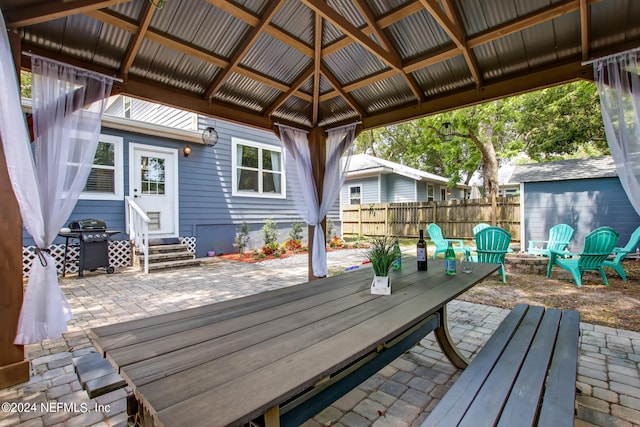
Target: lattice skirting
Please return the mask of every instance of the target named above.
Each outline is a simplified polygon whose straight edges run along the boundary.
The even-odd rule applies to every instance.
[[[109,265],[115,267],[123,267],[131,265],[131,255],[130,244],[128,240],[114,240],[109,242]],[[23,247],[23,277],[28,277],[31,267],[32,262],[37,258],[35,251],[35,246]],[[78,266],[77,261],[79,254],[79,249],[77,245],[69,245],[69,250],[67,256],[67,264],[66,273],[74,273],[78,271]],[[65,244],[55,244],[50,246],[51,254],[55,260],[58,274],[62,274],[65,248]]]
[[[115,267],[127,267],[132,265],[130,242],[127,240],[113,240],[109,242],[109,265]],[[23,247],[23,277],[28,277],[32,262],[36,259],[35,246]],[[79,255],[79,250],[77,245],[69,245],[69,252],[67,255],[67,264],[66,273],[76,273],[78,270],[77,260]],[[63,268],[65,245],[63,244],[50,245],[51,255],[55,258],[58,274],[62,274]],[[190,251],[195,253],[196,247],[196,236],[180,237],[180,241],[187,246]]]

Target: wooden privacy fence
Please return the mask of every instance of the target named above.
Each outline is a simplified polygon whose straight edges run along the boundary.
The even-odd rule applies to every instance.
[[[426,229],[429,223],[435,222],[441,227],[444,236],[450,238],[473,239],[473,227],[481,222],[492,224],[495,216],[495,225],[504,228],[512,235],[512,241],[520,241],[520,197],[501,197],[493,199],[485,198],[469,200],[456,200],[437,202],[418,202],[348,205],[342,207],[342,235],[380,236],[385,235],[403,237],[418,237],[420,228],[424,230],[427,238]]]

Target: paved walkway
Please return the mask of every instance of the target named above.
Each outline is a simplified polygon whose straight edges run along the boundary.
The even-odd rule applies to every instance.
[[[307,259],[289,259],[262,265],[253,265],[209,259],[202,266],[146,275],[133,271],[119,270],[116,274],[86,273],[84,278],[68,277],[61,281],[61,286],[71,302],[74,316],[65,337],[26,347],[32,366],[32,376],[28,383],[0,390],[0,403],[36,404],[38,410],[17,412],[0,411],[0,426],[126,426],[126,395],[130,390],[126,387],[90,400],[81,386],[73,368],[72,357],[94,350],[87,334],[89,328],[188,308],[281,287],[284,283],[293,284],[307,281]],[[309,421],[305,426],[418,426],[460,374],[444,357],[430,334],[416,346]],[[623,330],[596,326],[583,323],[578,374],[577,418],[574,426],[640,426],[640,334]],[[461,350],[471,356],[480,348],[507,314],[507,310],[453,300],[449,307],[451,334]],[[330,270],[339,271],[348,267],[359,266],[363,257],[359,251],[341,251],[328,254]],[[40,402],[47,403],[47,411],[40,411]]]

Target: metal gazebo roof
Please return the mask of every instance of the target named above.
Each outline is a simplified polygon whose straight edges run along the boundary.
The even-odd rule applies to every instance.
[[[632,0],[302,0],[130,0],[0,0],[14,46],[22,50],[120,78],[113,91],[269,130],[277,122],[304,128],[326,128],[361,120],[363,130],[576,79],[592,77],[591,67],[582,63],[588,59],[640,46],[640,2]],[[30,59],[23,54],[22,67],[30,68]]]

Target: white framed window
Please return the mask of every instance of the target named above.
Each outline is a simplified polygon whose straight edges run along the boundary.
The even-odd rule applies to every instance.
[[[84,189],[79,199],[104,200],[123,200],[123,138],[111,135],[106,135],[100,134],[93,165]]]
[[[427,184],[427,201],[434,201],[434,185],[432,184]]]
[[[232,176],[233,196],[276,198],[286,198],[286,187],[282,148],[280,147],[244,140],[237,138],[232,138]]]
[[[361,187],[362,186],[359,185],[355,186],[349,186],[348,190],[349,192],[349,204],[353,205],[357,205],[361,204],[362,199],[361,196]]]

